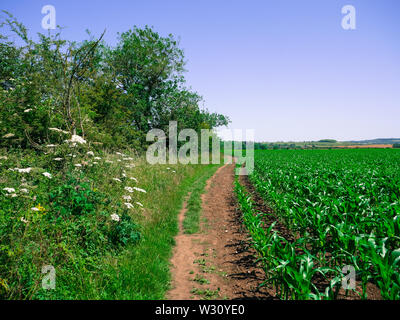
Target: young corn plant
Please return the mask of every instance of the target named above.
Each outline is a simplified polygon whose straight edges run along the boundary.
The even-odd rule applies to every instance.
[[[258,193],[274,211],[277,217],[286,227],[299,236],[302,241],[288,244],[270,228],[262,224],[260,218],[252,206],[250,197],[237,187],[238,198],[246,217],[244,221],[253,237],[254,243],[264,262],[268,277],[267,282],[278,288],[279,295],[283,298],[318,298],[331,299],[337,297],[337,286],[341,277],[340,270],[345,264],[354,266],[362,287],[361,298],[365,299],[367,285],[370,281],[378,286],[384,299],[400,299],[398,292],[399,283],[398,258],[400,223],[400,150],[268,150],[255,152],[255,170],[249,178]],[[310,270],[318,269],[325,274],[330,283],[323,294],[319,294],[311,284],[307,287],[303,282],[308,282]],[[306,268],[307,263],[301,257],[306,251],[313,257],[314,269]]]

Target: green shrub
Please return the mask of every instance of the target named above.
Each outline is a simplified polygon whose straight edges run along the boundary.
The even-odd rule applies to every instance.
[[[62,217],[72,215],[78,216],[83,215],[90,215],[96,213],[96,205],[100,204],[104,198],[101,194],[91,190],[89,185],[83,182],[82,183],[75,178],[71,177],[67,183],[56,188],[49,194],[49,198],[53,211],[57,217]],[[105,202],[108,204],[109,200]]]
[[[140,234],[138,231],[138,226],[134,223],[129,215],[125,213],[123,213],[120,218],[120,221],[113,221],[110,232],[110,238],[112,242],[115,246],[119,246],[124,245],[135,243],[140,240]]]

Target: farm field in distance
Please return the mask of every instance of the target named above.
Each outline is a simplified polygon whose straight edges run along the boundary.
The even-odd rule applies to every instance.
[[[236,191],[245,223],[252,238],[253,246],[257,251],[264,266],[266,277],[265,285],[273,287],[281,299],[327,299],[346,298],[346,292],[342,292],[343,267],[348,266],[346,270],[354,269],[356,277],[356,288],[347,292],[349,296],[365,298],[400,299],[400,219],[398,215],[400,208],[400,150],[392,149],[342,149],[338,150],[271,150],[255,152],[255,169],[249,179],[256,192],[271,210],[259,210],[255,199],[247,191],[243,183],[236,181]],[[367,297],[370,291],[375,297]]]

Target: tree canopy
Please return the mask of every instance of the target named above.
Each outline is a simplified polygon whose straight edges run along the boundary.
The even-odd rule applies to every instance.
[[[37,42],[31,39],[26,28],[10,14],[6,12],[7,17],[0,25],[0,146],[18,145],[24,148],[39,148],[42,143],[64,139],[63,133],[77,134],[87,139],[100,142],[111,148],[126,146],[141,149],[146,146],[145,136],[150,129],[157,128],[167,130],[169,121],[178,121],[178,129],[189,128],[197,130],[211,129],[228,124],[229,120],[226,116],[210,112],[201,107],[202,97],[187,87],[184,76],[185,64],[184,53],[173,35],[162,36],[150,27],[135,28],[119,34],[118,43],[113,47],[104,42],[103,35],[95,38],[88,31],[88,39],[81,42],[66,40],[61,38],[61,28],[47,34],[39,33]],[[13,39],[17,36],[19,44]],[[55,128],[63,131],[49,130]]]

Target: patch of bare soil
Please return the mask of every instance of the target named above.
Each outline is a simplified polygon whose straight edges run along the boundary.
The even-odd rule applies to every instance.
[[[258,286],[265,280],[265,274],[262,268],[256,261],[256,251],[249,246],[250,240],[241,219],[241,214],[237,207],[237,201],[233,190],[234,178],[234,164],[228,164],[218,169],[212,178],[208,180],[205,192],[202,197],[202,215],[201,232],[192,235],[184,234],[182,224],[186,210],[185,205],[179,216],[180,231],[177,237],[172,260],[172,288],[167,295],[167,299],[178,300],[197,299],[277,299],[272,289]],[[282,236],[292,242],[301,235],[292,233],[267,205],[257,193],[247,177],[241,176],[240,180],[251,194],[258,211],[265,213],[264,220],[267,226],[276,221],[275,229]],[[367,283],[367,290],[368,298],[373,300],[381,298],[379,290],[373,283]],[[342,288],[338,294],[338,299],[359,300],[359,296],[353,292],[346,293]],[[328,284],[326,279],[315,279],[315,285],[323,292]],[[361,292],[360,282],[356,281],[357,291]]]
[[[227,164],[217,170],[213,177],[208,180],[205,192],[202,197],[203,210],[201,218],[201,230],[198,234],[188,235],[183,233],[182,223],[186,209],[182,209],[179,217],[180,225],[180,232],[177,237],[172,260],[172,288],[167,295],[167,299],[179,300],[190,299],[274,299],[273,292],[263,287],[259,289],[258,285],[265,279],[264,270],[256,264],[255,252],[249,245],[248,236],[242,224],[239,213],[236,209],[236,202],[233,189],[234,179],[234,164]]]
[[[339,146],[335,147],[337,148],[354,149],[358,149],[375,148],[393,148],[393,145],[391,144],[372,144],[370,145],[357,145]]]

